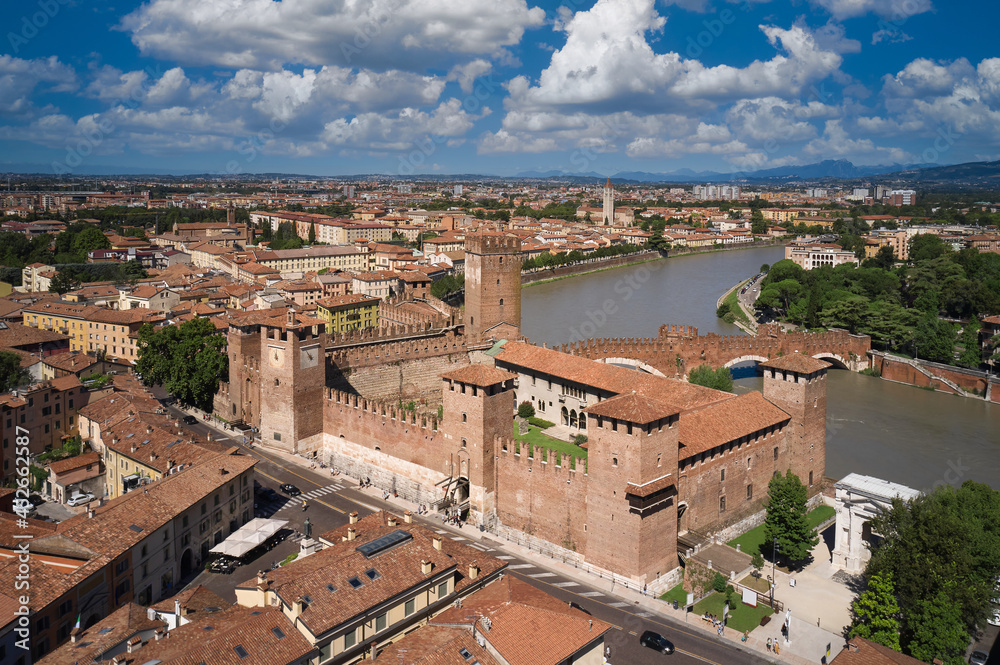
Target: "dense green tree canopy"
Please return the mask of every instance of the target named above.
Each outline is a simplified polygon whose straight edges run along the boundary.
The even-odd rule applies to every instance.
[[[789,470],[784,475],[779,472],[774,475],[769,483],[764,527],[765,535],[765,543],[761,548],[766,555],[775,543],[780,556],[793,563],[804,561],[809,555],[812,549],[819,541],[818,537],[809,525],[807,518],[807,489],[796,475]]]
[[[853,619],[849,634],[850,638],[861,637],[898,651],[900,650],[899,635],[899,619],[900,609],[895,597],[895,588],[893,584],[891,574],[882,575],[874,574],[867,580],[867,587],[851,605]]]
[[[0,351],[0,393],[5,393],[29,381],[30,377],[28,371],[20,366],[21,357],[16,354],[6,351]]]
[[[206,318],[195,318],[180,325],[155,328],[149,323],[141,327],[138,336],[138,357],[135,370],[140,374],[145,385],[162,385],[172,395],[185,404],[192,405],[211,411],[214,396],[218,389],[219,381],[228,377],[228,357],[225,351],[226,339],[215,327],[212,321]]]
[[[688,376],[688,381],[691,383],[727,392],[731,392],[733,388],[733,381],[732,374],[729,368],[721,367],[716,370],[707,364],[703,364],[692,370]]]

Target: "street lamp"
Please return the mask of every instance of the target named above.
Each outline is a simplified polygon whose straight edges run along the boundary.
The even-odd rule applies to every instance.
[[[771,598],[771,606],[773,610],[774,593],[774,589],[776,582],[775,568],[776,554],[779,549],[777,545],[776,538],[773,542],[772,553],[772,575],[770,580],[771,584],[770,594]]]

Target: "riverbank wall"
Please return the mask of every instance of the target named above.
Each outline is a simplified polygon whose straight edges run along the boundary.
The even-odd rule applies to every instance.
[[[591,259],[569,265],[535,271],[521,274],[522,287],[538,283],[624,266],[658,260],[667,256],[655,251],[647,251],[628,255],[598,259]]]
[[[968,397],[984,398],[996,403],[1000,403],[1000,381],[981,371],[945,365],[924,360],[905,358],[875,351],[870,352],[872,369],[885,380]]]

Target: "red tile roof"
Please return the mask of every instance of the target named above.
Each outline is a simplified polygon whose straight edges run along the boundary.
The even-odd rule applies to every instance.
[[[679,458],[683,459],[767,428],[785,423],[790,420],[790,416],[773,404],[764,399],[761,393],[755,391],[746,393],[723,403],[710,405],[681,415],[679,438],[682,447],[679,452]]]
[[[850,639],[850,643],[855,645],[856,651],[849,647],[844,649],[833,658],[830,665],[923,665],[922,661],[859,637]]]
[[[644,397],[635,393],[629,393],[610,398],[590,406],[585,409],[589,414],[613,418],[641,425],[647,424],[679,413],[680,409],[669,404]]]
[[[486,387],[517,378],[517,375],[507,371],[498,368],[485,365],[474,364],[450,371],[442,375],[443,378],[477,386]]]
[[[830,367],[832,365],[825,361],[816,359],[798,352],[795,352],[790,354],[774,358],[764,363],[761,363],[761,366],[775,369],[810,374]]]

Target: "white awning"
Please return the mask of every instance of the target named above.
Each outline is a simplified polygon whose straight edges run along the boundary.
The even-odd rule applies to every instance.
[[[223,541],[211,548],[209,552],[235,557],[240,557],[259,545],[278,532],[287,524],[289,520],[283,520],[256,518],[245,524]]]

